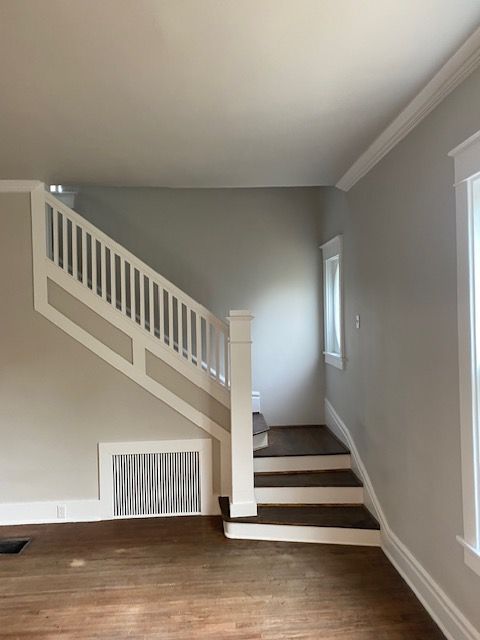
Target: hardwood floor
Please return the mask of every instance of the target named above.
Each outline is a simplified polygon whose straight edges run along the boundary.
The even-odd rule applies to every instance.
[[[33,541],[20,556],[0,556],[0,639],[5,640],[36,640],[104,638],[115,640],[130,638],[173,640],[210,639],[229,640],[438,640],[444,638],[415,597],[379,549],[374,548],[227,540],[223,535],[220,518],[173,518],[113,521],[94,523],[0,527],[0,538],[31,536]]]

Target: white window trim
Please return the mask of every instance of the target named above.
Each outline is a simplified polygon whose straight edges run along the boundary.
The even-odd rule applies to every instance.
[[[480,399],[478,391],[480,382],[476,354],[479,337],[475,327],[475,307],[480,305],[475,299],[475,275],[473,183],[480,175],[480,131],[473,136],[450,152],[455,162],[456,218],[457,244],[457,296],[458,318],[459,363],[461,446],[463,510],[464,527],[463,536],[457,536],[458,541],[464,546],[464,562],[480,576],[480,450]]]
[[[323,266],[323,289],[324,311],[327,304],[326,297],[327,293],[326,278],[327,271],[326,268],[326,261],[338,255],[340,292],[340,338],[339,342],[340,346],[340,353],[332,353],[327,351],[323,351],[325,363],[333,366],[339,369],[343,370],[345,366],[344,325],[343,304],[343,239],[342,235],[338,235],[321,245]],[[324,312],[324,344],[327,345],[327,324]]]

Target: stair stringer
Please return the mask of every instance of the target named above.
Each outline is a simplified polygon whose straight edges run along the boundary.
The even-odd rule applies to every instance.
[[[75,281],[59,268],[52,264],[45,256],[46,239],[45,234],[45,203],[43,185],[31,193],[32,240],[34,307],[40,314],[102,359],[191,422],[219,441],[220,447],[220,460],[221,490],[224,495],[229,495],[231,488],[231,470],[230,433],[219,424],[158,382],[146,374],[146,348],[169,363],[160,344],[156,345],[154,340],[148,341],[139,327],[140,340],[132,339],[133,362],[129,362],[102,342],[64,315],[48,302],[48,279],[50,279],[105,319],[103,304],[108,307],[107,303]],[[108,322],[120,329],[125,329],[125,321],[120,314],[108,314]]]

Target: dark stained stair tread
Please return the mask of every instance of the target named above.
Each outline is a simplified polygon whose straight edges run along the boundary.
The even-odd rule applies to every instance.
[[[342,469],[340,470],[335,470],[312,472],[261,473],[255,474],[255,487],[358,487],[363,487],[362,483],[352,470],[348,469]]]
[[[253,415],[253,435],[257,435],[269,431],[270,428],[267,423],[262,413],[255,412]]]
[[[255,451],[253,456],[256,458],[290,456],[323,455],[327,455],[350,454],[348,448],[325,426],[302,426],[280,427],[270,427],[269,434],[269,443],[268,447]]]
[[[258,516],[235,518],[230,518],[228,497],[220,497],[219,501],[223,519],[229,522],[237,523],[303,526],[346,528],[376,530],[380,529],[379,523],[368,510],[362,505],[258,505]]]

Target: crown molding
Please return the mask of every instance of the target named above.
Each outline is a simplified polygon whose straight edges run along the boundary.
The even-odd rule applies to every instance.
[[[404,138],[452,91],[480,65],[480,28],[478,28],[452,56],[429,82],[354,163],[336,184],[336,188],[347,191],[352,187],[363,177],[394,147]]]
[[[15,193],[26,192],[31,192],[37,189],[44,189],[45,186],[43,182],[36,180],[0,180],[0,193],[6,193],[11,192]]]

